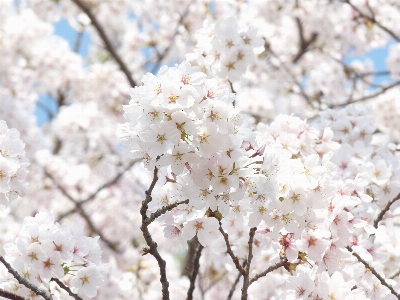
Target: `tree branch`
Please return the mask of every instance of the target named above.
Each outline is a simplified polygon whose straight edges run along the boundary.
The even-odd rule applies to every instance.
[[[343,0],[343,2],[349,4],[361,17],[366,19],[376,25],[391,36],[394,39],[398,42],[400,42],[400,37],[399,37],[392,31],[386,27],[376,20],[370,7],[369,8],[372,15],[372,17],[369,16],[360,11],[359,9],[348,0]]]
[[[297,16],[296,18],[295,18],[299,33],[299,48],[297,53],[293,59],[292,60],[293,63],[295,63],[307,52],[310,45],[316,40],[318,36],[318,32],[313,32],[310,38],[305,40],[304,36],[303,27],[301,21]]]
[[[61,220],[69,215],[78,211],[80,206],[94,199],[100,191],[114,184],[129,170],[133,167],[135,163],[139,161],[140,160],[134,160],[122,171],[115,176],[114,178],[100,186],[95,192],[85,199],[81,201],[76,201],[75,206],[74,208],[66,212],[58,217],[57,222],[60,222]]]
[[[178,34],[179,26],[180,26],[187,15],[189,11],[189,9],[192,3],[192,1],[190,1],[190,2],[187,6],[184,12],[181,14],[174,31],[173,37],[169,44],[164,50],[162,53],[158,52],[157,48],[156,50],[157,54],[157,60],[154,64],[153,68],[151,69],[151,73],[154,73],[158,69],[161,62],[170,51],[172,47],[173,41],[174,41],[177,34]]]
[[[271,48],[266,48],[271,54],[272,55],[278,60],[279,64],[284,70],[291,78],[293,82],[299,89],[301,94],[307,103],[310,107],[315,108],[313,104],[312,99],[308,96],[300,82],[297,80],[295,76],[291,71],[279,57]]]
[[[68,287],[62,282],[57,278],[50,278],[52,279],[50,280],[55,282],[63,289],[72,297],[77,300],[84,300],[76,294],[71,291],[69,287]]]
[[[223,236],[227,247],[227,251],[235,265],[238,271],[244,276],[245,272],[244,268],[240,265],[239,260],[235,255],[232,250],[230,244],[228,234],[224,232],[223,228],[222,230],[222,225],[220,221],[220,225],[219,230]]]
[[[254,282],[258,280],[260,278],[265,276],[269,273],[275,270],[280,268],[281,267],[286,265],[288,261],[287,262],[287,258],[281,258],[281,261],[271,266],[264,271],[254,276],[250,281],[250,285]]]
[[[193,300],[193,292],[195,288],[195,284],[197,275],[199,270],[200,264],[199,264],[201,253],[204,247],[199,243],[198,243],[193,262],[192,261],[193,266],[191,274],[189,275],[190,285],[187,294],[187,300]]]
[[[394,295],[399,299],[400,299],[400,294],[397,293],[390,284],[388,284],[382,276],[371,266],[364,260],[355,252],[353,250],[350,246],[346,246],[346,248],[352,255],[356,257],[358,261],[362,263],[366,268],[370,270],[375,277],[380,281],[382,285],[386,286],[391,292]]]
[[[5,299],[18,300],[26,300],[26,298],[15,294],[0,288],[0,297],[7,298]]]
[[[100,24],[95,16],[87,6],[87,5],[80,0],[70,0],[73,2],[86,14],[97,31],[99,35],[103,41],[106,48],[115,60],[119,66],[121,70],[125,75],[132,88],[138,85],[137,84],[132,77],[130,72],[127,66],[123,61],[117,52],[114,48],[111,42],[101,24]]]
[[[390,276],[389,275],[389,279],[393,279],[399,275],[400,275],[400,268],[399,270],[395,272],[395,273]]]
[[[188,198],[187,200],[179,201],[163,207],[159,209],[155,212],[150,215],[150,217],[148,217],[145,223],[147,226],[151,224],[157,218],[169,211],[170,211],[181,204],[188,204],[189,202]]]
[[[250,269],[251,263],[253,256],[253,251],[252,253],[253,247],[253,241],[255,233],[257,229],[256,227],[252,227],[249,232],[248,249],[248,254],[246,267],[245,272],[243,276],[244,277],[243,282],[241,300],[247,300],[248,298],[248,289],[250,285],[249,277],[250,275]]]
[[[400,199],[400,192],[395,198],[388,202],[384,208],[381,211],[378,215],[376,219],[374,221],[373,225],[376,229],[378,226],[378,224],[383,218],[386,213],[390,208],[393,203]]]
[[[0,256],[0,260],[7,269],[9,273],[10,273],[16,278],[18,282],[26,287],[32,291],[37,295],[41,295],[44,299],[48,300],[52,300],[52,297],[48,295],[46,291],[39,288],[31,283],[26,279],[22,277],[19,273],[12,268],[10,264],[8,264],[2,256]]]
[[[351,97],[346,100],[343,103],[331,105],[327,108],[334,108],[352,104],[355,103],[364,101],[378,96],[382,94],[388,90],[400,85],[400,81],[397,81],[393,83],[383,87],[377,92],[373,94],[359,98],[359,99],[354,100],[353,101]]]
[[[166,276],[166,262],[162,258],[158,251],[158,247],[157,243],[153,240],[151,235],[148,229],[148,225],[146,224],[148,219],[147,214],[148,209],[148,205],[152,200],[151,194],[153,190],[158,179],[158,168],[155,166],[153,174],[153,179],[148,190],[146,192],[146,197],[142,204],[140,209],[140,213],[142,217],[142,223],[140,228],[143,233],[144,238],[149,248],[143,248],[144,254],[150,253],[153,257],[154,256],[158,263],[160,271],[160,280],[162,287],[162,300],[169,300],[169,289],[168,291],[169,284],[168,280]]]
[[[233,283],[228,295],[227,300],[231,300],[232,297],[236,289],[236,287],[239,281],[241,276],[243,275],[239,272],[234,282],[235,283]],[[242,265],[243,269],[246,266],[247,262],[247,260],[244,260],[244,261]]]
[[[72,202],[73,202],[77,209],[77,210],[86,222],[89,227],[91,231],[98,235],[103,242],[111,249],[116,252],[120,252],[120,250],[116,247],[114,242],[112,242],[105,237],[100,230],[97,229],[88,215],[75,199],[60,185],[58,183],[53,177],[50,173],[47,172],[47,170],[44,170],[45,175],[52,180],[52,181],[56,186],[62,193],[64,195]]]

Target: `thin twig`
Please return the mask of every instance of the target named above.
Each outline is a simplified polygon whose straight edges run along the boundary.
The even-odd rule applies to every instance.
[[[173,203],[169,205],[163,207],[159,209],[155,212],[150,215],[150,217],[148,217],[145,223],[147,226],[151,224],[157,218],[169,211],[182,204],[188,204],[189,202],[189,200],[187,199],[185,200]]]
[[[50,108],[46,106],[46,105],[42,103],[38,100],[36,103],[37,106],[45,112],[49,120],[52,120],[54,118],[54,114],[53,113],[50,109]]]
[[[228,82],[230,86],[231,92],[234,94],[236,94],[236,91],[234,90],[232,82],[228,79]],[[232,104],[235,108],[235,99],[232,103]]]
[[[203,247],[199,242],[196,250],[195,255],[193,262],[193,266],[191,274],[189,275],[190,285],[187,294],[187,300],[193,300],[193,292],[195,288],[195,284],[197,275],[199,271],[200,263],[199,264],[201,253],[204,247]]]
[[[390,208],[393,203],[400,199],[400,192],[395,198],[388,202],[384,208],[381,211],[377,217],[374,221],[373,225],[376,229],[378,226],[378,224],[383,218],[386,213]]]
[[[61,220],[69,215],[78,211],[80,206],[94,199],[97,195],[100,192],[104,189],[116,183],[125,173],[131,169],[138,160],[134,160],[123,170],[114,177],[114,178],[100,186],[97,190],[88,197],[85,199],[81,201],[76,201],[75,207],[72,209],[64,213],[58,217],[57,222],[60,222]]]
[[[166,274],[166,263],[164,259],[163,259],[158,251],[158,245],[153,239],[148,229],[148,225],[146,225],[148,217],[147,218],[148,205],[152,200],[151,194],[153,190],[158,179],[158,168],[155,166],[153,174],[153,179],[148,190],[145,192],[147,197],[143,201],[140,209],[140,213],[142,218],[142,223],[140,228],[143,233],[144,238],[148,246],[148,247],[143,249],[145,255],[148,253],[155,257],[158,263],[160,271],[160,280],[162,287],[162,300],[169,300],[169,289],[168,291],[169,283]]]
[[[219,230],[222,234],[224,238],[227,249],[227,251],[235,265],[238,271],[244,276],[245,272],[244,268],[240,265],[239,260],[235,255],[232,250],[230,245],[229,238],[228,234],[222,229],[221,223],[220,221],[220,225]]]
[[[254,282],[258,280],[260,278],[265,276],[269,273],[275,270],[280,268],[281,267],[286,265],[288,261],[287,262],[287,258],[281,258],[281,261],[271,266],[264,271],[256,275],[251,279],[250,280],[250,285]]]
[[[52,181],[56,186],[62,193],[65,196],[72,202],[73,202],[77,209],[77,210],[86,222],[92,232],[98,235],[103,242],[111,249],[116,252],[120,252],[120,251],[116,246],[114,242],[112,242],[105,237],[100,230],[97,229],[94,225],[88,214],[84,211],[83,207],[80,206],[78,201],[77,201],[54,179],[52,175],[45,170],[44,172],[46,176],[52,180]]]
[[[69,287],[68,287],[62,282],[57,278],[50,278],[52,279],[50,280],[55,282],[63,289],[72,297],[77,300],[84,300],[76,294],[71,291]]]
[[[185,10],[180,16],[174,31],[173,37],[169,44],[164,50],[162,53],[158,52],[157,48],[156,50],[157,54],[157,61],[155,62],[151,71],[151,73],[154,73],[158,69],[160,64],[162,61],[170,51],[172,47],[174,41],[178,33],[179,28],[183,21],[187,15],[189,11],[189,9],[192,3],[192,1],[190,1]]]
[[[389,275],[389,279],[393,279],[399,275],[400,275],[400,268],[399,270],[395,272],[395,273],[390,276]]]
[[[247,300],[248,298],[248,289],[250,285],[249,277],[250,275],[250,270],[251,262],[253,258],[253,241],[255,233],[257,229],[256,227],[252,227],[249,232],[248,249],[248,254],[246,267],[245,272],[243,276],[243,282],[241,300]]]
[[[391,36],[393,38],[397,41],[400,42],[400,37],[398,36],[392,31],[383,25],[375,19],[374,15],[371,17],[367,15],[362,12],[354,5],[348,0],[343,0],[343,2],[349,4],[361,17],[366,19],[376,25]],[[370,12],[372,12],[371,8],[369,6]]]
[[[243,275],[239,272],[234,282],[235,283],[233,283],[228,295],[227,300],[231,300],[232,297],[236,289],[236,287],[239,282],[240,278]],[[246,266],[247,262],[247,260],[244,260],[244,261],[242,265],[243,269]]]
[[[104,29],[95,16],[88,7],[87,5],[80,0],[71,0],[86,14],[97,31],[104,43],[106,48],[115,60],[119,66],[121,70],[125,75],[132,88],[138,85],[132,77],[130,72],[127,66],[123,61],[113,46]]]
[[[282,60],[280,58],[271,48],[268,48],[268,50],[278,61],[280,65],[284,70],[291,78],[293,82],[299,89],[301,94],[308,104],[309,105],[314,108],[313,106],[312,99],[308,96],[303,87],[301,83],[297,80],[295,76]]]
[[[37,295],[41,295],[44,299],[48,300],[52,300],[52,297],[48,295],[46,291],[39,288],[31,283],[26,279],[21,276],[18,272],[13,269],[9,263],[8,264],[2,256],[0,256],[0,260],[7,269],[9,273],[10,273],[16,278],[18,282],[26,287],[32,291]]]
[[[327,108],[334,108],[343,106],[355,103],[364,101],[378,96],[382,94],[388,90],[400,85],[400,81],[397,81],[393,83],[383,87],[377,92],[370,95],[366,96],[353,100],[350,98],[349,98],[343,102],[338,104],[331,105]]]
[[[382,285],[386,286],[391,292],[391,293],[397,297],[397,299],[400,299],[400,294],[397,293],[390,284],[388,284],[382,276],[370,265],[364,260],[355,252],[353,250],[350,246],[346,246],[346,248],[352,255],[356,257],[358,261],[362,263],[366,268],[370,270],[373,275],[380,281]]]
[[[83,29],[82,29],[78,31],[77,36],[75,42],[73,51],[76,53],[79,53],[79,49],[82,41],[83,33]]]

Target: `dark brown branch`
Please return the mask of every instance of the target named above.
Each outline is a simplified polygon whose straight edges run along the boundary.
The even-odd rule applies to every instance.
[[[199,243],[198,244],[192,264],[193,265],[191,274],[189,275],[190,285],[187,294],[187,300],[193,300],[193,292],[195,288],[195,284],[197,275],[199,271],[200,263],[199,264],[201,253],[204,247]]]
[[[52,300],[51,296],[49,296],[45,290],[40,289],[21,276],[18,272],[13,269],[10,264],[9,265],[2,256],[0,256],[0,260],[7,269],[9,273],[10,273],[16,278],[18,282],[26,287],[32,291],[37,295],[41,295],[44,299],[48,300]]]
[[[148,225],[146,225],[148,217],[147,218],[148,205],[152,200],[151,194],[153,190],[158,179],[158,167],[154,167],[153,179],[149,188],[146,192],[146,197],[143,201],[140,209],[140,213],[142,218],[142,223],[140,228],[143,233],[144,238],[148,247],[143,249],[144,253],[143,255],[150,254],[155,257],[158,263],[160,271],[160,280],[162,287],[162,300],[170,300],[169,293],[169,289],[168,291],[169,283],[166,274],[166,263],[163,259],[158,251],[158,245],[153,239],[148,229]]]
[[[188,247],[183,265],[181,275],[183,276],[187,276],[189,279],[192,272],[193,266],[193,262],[197,247],[199,243],[197,236],[196,234],[190,241],[187,241]]]
[[[2,289],[0,287],[0,297],[7,298],[5,299],[18,300],[26,300],[26,297],[23,297],[10,292]]]
[[[393,203],[400,199],[400,192],[396,197],[387,203],[386,205],[381,211],[377,217],[374,221],[374,227],[377,228],[378,226],[378,224],[383,218],[386,213],[390,208]]]
[[[288,261],[287,262],[287,258],[281,258],[281,261],[271,266],[264,271],[256,275],[251,279],[250,280],[250,285],[254,282],[258,280],[260,278],[265,276],[269,273],[275,270],[280,268],[281,267],[286,265]]]
[[[145,224],[148,226],[149,225],[157,218],[169,211],[170,211],[181,204],[188,204],[189,202],[188,198],[187,200],[179,201],[163,207],[159,209],[155,212],[150,215],[150,217],[148,217]]]
[[[372,16],[369,16],[360,11],[359,9],[348,0],[343,0],[343,2],[349,4],[361,17],[366,19],[376,25],[391,36],[394,39],[398,42],[400,42],[400,37],[399,37],[392,31],[386,27],[376,20],[374,15],[370,7],[369,6],[370,11],[372,14]]]
[[[71,291],[69,287],[68,287],[62,282],[57,278],[50,278],[52,279],[50,280],[55,282],[63,289],[72,297],[77,300],[84,300],[76,294]]]
[[[240,265],[239,260],[235,255],[232,250],[230,244],[228,237],[229,238],[228,234],[222,229],[221,223],[220,221],[220,225],[219,230],[223,236],[224,238],[227,249],[227,251],[235,265],[238,271],[244,276],[245,272],[244,268]]]
[[[227,300],[231,300],[232,297],[236,289],[236,287],[239,282],[240,278],[243,275],[239,272],[234,282],[235,283],[233,283],[228,295]],[[247,262],[247,260],[244,260],[244,261],[242,265],[243,269],[246,266]]]
[[[363,264],[366,268],[370,270],[375,277],[380,281],[382,285],[386,286],[391,292],[391,293],[397,297],[397,299],[400,299],[400,294],[397,293],[390,284],[388,284],[382,276],[371,266],[364,260],[355,252],[353,250],[350,246],[346,246],[346,248],[352,255],[356,257],[359,262]]]
[[[87,6],[87,5],[80,0],[71,0],[86,14],[97,31],[105,46],[108,51],[115,60],[119,66],[121,70],[125,75],[131,86],[132,87],[138,86],[132,77],[130,72],[127,66],[123,61],[117,52],[114,48],[111,42],[101,24],[100,24],[95,16]]]
[[[248,298],[248,289],[250,285],[249,277],[250,275],[250,269],[251,263],[253,256],[253,241],[255,233],[257,229],[256,227],[252,227],[249,232],[248,249],[248,254],[246,267],[245,272],[243,276],[243,282],[241,300],[247,300]]]
[[[296,18],[295,18],[299,33],[299,49],[297,53],[293,59],[292,60],[293,63],[295,63],[309,50],[309,46],[316,40],[318,36],[318,32],[313,32],[310,38],[305,40],[303,27],[301,21],[297,16]]]

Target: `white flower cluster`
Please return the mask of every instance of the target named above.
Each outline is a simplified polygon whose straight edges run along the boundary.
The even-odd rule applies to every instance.
[[[232,97],[223,87],[217,86],[213,80],[205,79],[204,74],[191,72],[189,63],[185,63],[173,68],[163,67],[157,77],[149,74],[144,78],[144,85],[132,90],[132,101],[125,108],[125,117],[129,122],[122,126],[122,136],[134,155],[145,159],[147,167],[151,170],[158,166],[160,179],[153,192],[149,210],[153,212],[166,205],[189,199],[189,203],[178,207],[160,218],[165,224],[164,232],[167,237],[176,238],[183,244],[197,234],[200,243],[204,246],[223,242],[219,230],[219,220],[229,235],[235,238],[235,244],[231,247],[244,259],[247,251],[239,245],[247,245],[247,237],[239,233],[251,227],[266,228],[264,239],[279,243],[282,248],[281,254],[293,263],[303,254],[303,258],[318,263],[326,255],[325,264],[320,264],[321,270],[328,268],[332,273],[338,268],[327,259],[337,255],[332,245],[344,247],[354,228],[348,223],[355,218],[348,210],[361,202],[361,196],[365,194],[363,188],[350,178],[345,182],[337,176],[336,167],[331,161],[334,152],[339,148],[339,144],[333,141],[333,133],[328,127],[322,133],[296,117],[279,115],[271,125],[259,124],[255,136],[245,129],[243,118],[231,105]],[[223,245],[219,251],[225,251]]]
[[[235,110],[231,104],[234,98],[226,87],[219,86],[215,79],[207,79],[205,74],[198,72],[193,73],[189,63],[185,62],[174,68],[162,67],[157,77],[149,73],[143,78],[144,85],[133,89],[131,93],[132,97],[130,104],[124,107],[125,117],[129,122],[122,125],[122,138],[132,151],[133,157],[144,158],[146,167],[153,171],[155,165],[165,174],[168,181],[179,182],[180,190],[190,201],[190,205],[201,210],[211,207],[215,211],[218,206],[221,213],[229,209],[229,201],[217,200],[222,195],[241,198],[240,186],[242,177],[248,173],[246,165],[251,164],[245,149],[240,147],[244,141],[251,139],[250,131],[245,129],[245,118]],[[162,204],[168,204],[168,200],[160,200]],[[155,207],[150,208],[158,209],[159,205],[155,200]],[[204,222],[214,222],[216,219],[208,219]],[[189,235],[192,237],[195,233],[191,231]]]
[[[249,64],[255,61],[255,54],[262,52],[264,43],[262,39],[256,36],[257,31],[253,28],[239,28],[234,18],[230,18],[223,22],[212,23],[205,21],[202,29],[197,32],[196,37],[198,42],[193,53],[187,55],[187,58],[200,66],[204,72],[208,72],[221,78],[227,78],[232,81],[240,78],[246,71]]]
[[[31,283],[44,290],[50,290],[55,299],[65,299],[67,292],[59,288],[52,279],[59,279],[75,293],[85,299],[95,297],[97,293],[97,287],[103,283],[107,266],[101,262],[101,249],[97,242],[98,238],[83,236],[83,226],[77,225],[66,227],[62,227],[54,221],[53,215],[44,211],[39,213],[34,217],[26,217],[19,235],[14,242],[5,245],[6,259],[18,273]],[[4,272],[1,279],[0,287],[6,290],[13,291],[22,296],[31,297],[31,291],[24,286],[18,284],[17,280],[10,274]]]
[[[28,172],[27,167],[29,164],[28,160],[25,156],[25,145],[21,139],[18,130],[13,128],[9,130],[5,121],[0,120],[0,204],[6,205],[10,201],[15,200],[18,196],[22,197],[26,195],[28,183],[25,180]]]

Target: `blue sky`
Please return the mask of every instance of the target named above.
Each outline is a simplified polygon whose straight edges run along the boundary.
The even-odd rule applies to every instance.
[[[55,24],[55,34],[62,37],[68,41],[71,49],[74,49],[76,41],[78,36],[78,32],[70,26],[66,19],[62,19],[61,21]],[[88,34],[84,32],[81,41],[78,53],[84,57],[88,55],[89,46],[90,42],[90,38]],[[41,95],[39,98],[39,102],[44,105],[53,112],[57,112],[57,104],[52,98],[47,95]],[[46,113],[38,105],[35,112],[38,121],[38,125],[41,126],[48,121],[48,117]]]

